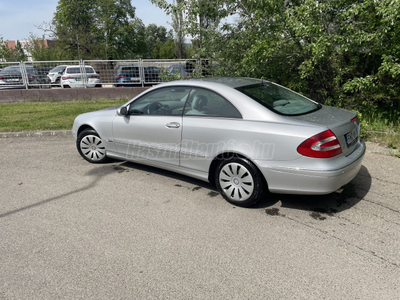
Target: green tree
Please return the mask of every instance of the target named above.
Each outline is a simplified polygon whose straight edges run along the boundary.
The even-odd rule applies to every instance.
[[[156,53],[156,56],[159,56],[158,50],[159,52],[160,45],[164,44],[166,41],[171,39],[171,34],[167,32],[167,29],[163,26],[158,26],[155,24],[150,24],[145,28],[146,41],[148,49],[148,53],[146,54],[147,58],[159,58],[154,56],[153,57],[153,52]]]
[[[0,60],[2,60],[8,62],[16,62],[25,61],[29,60],[20,42],[17,39],[16,45],[14,49],[10,49],[7,45],[3,40],[4,39],[0,38]]]
[[[160,58],[165,59],[174,59],[176,58],[175,51],[176,46],[174,42],[174,41],[169,39],[161,47],[159,52]]]
[[[10,61],[11,54],[11,50],[7,47],[7,45],[4,41],[2,37],[0,35],[0,61]]]
[[[51,44],[47,46],[46,47],[44,39],[45,41],[44,35],[41,39],[35,35],[31,34],[29,38],[29,43],[28,50],[31,54],[34,61],[49,61],[62,59],[63,58],[59,56],[59,52],[58,50],[55,46],[55,44]]]
[[[163,0],[151,0],[170,14],[176,8],[185,16],[185,31],[192,36],[194,45],[198,47],[197,56],[204,57],[214,57],[220,60],[220,72],[225,75],[248,76],[269,79],[290,87],[319,101],[339,105],[351,106],[383,105],[400,106],[400,28],[400,0],[326,0],[322,1],[308,0],[208,0],[188,0],[180,5],[172,5]],[[225,17],[235,17],[235,22],[228,22]]]
[[[146,51],[145,43],[139,42],[139,45],[132,48],[132,41],[143,41],[144,33],[144,26],[140,19],[135,17],[135,9],[132,5],[130,0],[59,0],[57,8],[51,25],[44,29],[53,33],[53,36],[58,40],[57,47],[71,59],[117,59],[126,58],[128,53],[130,57],[143,55]],[[133,48],[136,53],[131,53]]]

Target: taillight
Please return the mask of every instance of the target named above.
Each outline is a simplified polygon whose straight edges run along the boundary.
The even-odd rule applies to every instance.
[[[352,117],[351,122],[354,122],[357,118],[357,116],[353,118]]]
[[[0,80],[3,80],[3,77],[0,76]]]
[[[31,80],[35,79],[34,78],[34,76],[32,75],[28,75],[28,79]]]
[[[122,78],[126,78],[126,76],[122,75],[118,75],[117,77],[118,79]]]
[[[339,142],[337,138],[331,130],[327,130],[313,136],[306,140],[298,146],[297,151],[301,154],[305,156],[317,158],[328,158],[333,157],[342,153],[342,150]]]

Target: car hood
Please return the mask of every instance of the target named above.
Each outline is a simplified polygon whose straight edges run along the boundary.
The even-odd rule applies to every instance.
[[[118,105],[120,106],[115,106],[107,108],[100,110],[98,111],[104,111],[115,110],[119,109],[122,105]]]
[[[321,109],[304,115],[296,116],[292,116],[288,117],[289,119],[304,122],[323,126],[328,127],[337,126],[345,123],[350,122],[350,120],[356,116],[355,112],[339,108],[323,105],[321,105]]]

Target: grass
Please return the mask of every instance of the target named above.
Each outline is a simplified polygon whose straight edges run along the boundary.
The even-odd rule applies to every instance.
[[[400,111],[393,109],[385,110],[374,107],[370,107],[362,110],[359,114],[361,121],[362,137],[364,140],[379,143],[380,145],[388,147],[394,150],[400,149]]]
[[[8,103],[0,104],[0,132],[38,131],[59,130],[66,130],[71,129],[74,120],[76,116],[82,113],[98,110],[109,107],[120,105],[126,103],[128,100],[81,100],[83,101],[49,102],[35,102],[13,103]]]

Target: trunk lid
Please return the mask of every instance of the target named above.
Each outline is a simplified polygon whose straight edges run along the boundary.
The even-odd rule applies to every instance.
[[[321,105],[321,109],[307,114],[296,116],[288,116],[287,118],[301,122],[325,127],[331,130],[335,134],[339,141],[344,155],[349,155],[354,149],[359,139],[359,121],[355,112],[339,108]]]

